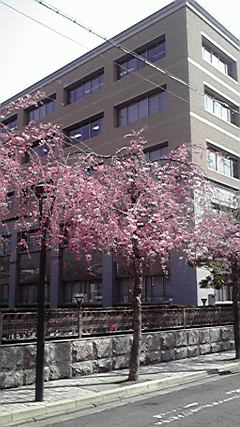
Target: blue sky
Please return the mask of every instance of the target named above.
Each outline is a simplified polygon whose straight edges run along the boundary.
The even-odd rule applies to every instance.
[[[0,42],[1,56],[0,79],[0,103],[22,90],[100,44],[101,40],[43,7],[33,0],[2,0],[7,4],[62,33],[78,42],[78,44],[64,38],[4,5],[0,0]],[[136,0],[123,0],[119,3],[109,0],[90,0],[86,2],[79,0],[46,0],[51,4],[108,38],[113,36],[170,3],[170,0],[150,0],[143,2]],[[240,4],[239,0],[222,1],[218,0],[201,0],[197,2],[238,38],[240,38]]]

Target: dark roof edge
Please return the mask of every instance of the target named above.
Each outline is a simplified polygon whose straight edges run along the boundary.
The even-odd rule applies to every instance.
[[[215,18],[200,5],[194,0],[186,0],[186,3],[192,4],[196,9],[210,21],[211,21],[224,33],[235,43],[238,45],[240,45],[240,40],[235,36],[228,30]],[[180,0],[175,0],[178,1],[182,1]]]
[[[211,21],[235,43],[239,45],[240,41],[233,35],[222,25],[194,0],[174,0],[174,1],[151,15],[147,17],[110,39],[111,41],[120,43],[122,40],[127,38],[156,21],[165,17],[179,9],[185,6],[189,3],[193,6],[210,21]],[[40,89],[45,85],[57,79],[66,73],[71,71],[78,66],[84,63],[109,49],[109,42],[105,42],[100,44],[100,45],[74,60],[52,73],[30,86],[6,100],[0,105],[0,108],[17,99],[27,93],[32,93]]]

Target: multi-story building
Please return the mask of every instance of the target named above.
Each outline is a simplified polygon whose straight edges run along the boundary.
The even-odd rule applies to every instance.
[[[20,110],[6,121],[4,125],[21,129],[31,120],[51,121],[60,125],[76,144],[83,142],[99,154],[110,154],[125,143],[123,137],[134,129],[144,128],[144,136],[147,140],[146,155],[153,160],[158,160],[161,155],[183,143],[202,145],[204,155],[195,158],[207,175],[216,185],[224,198],[226,193],[239,189],[240,167],[239,96],[239,40],[235,37],[194,0],[177,0],[114,37],[112,41],[123,46],[147,59],[154,67],[107,42],[60,69],[9,100],[5,104],[26,93],[34,93],[37,89],[45,90],[47,101],[42,105],[29,110]],[[131,278],[121,265],[117,270],[109,257],[96,259],[95,276],[89,276],[84,266],[77,262],[72,263],[69,254],[64,250],[58,255],[54,252],[48,256],[47,279],[49,304],[53,307],[72,303],[73,294],[77,292],[85,293],[89,302],[107,305],[130,302]],[[6,244],[0,250],[0,304],[12,307],[36,303],[39,252],[33,235],[28,236],[31,255],[15,250],[18,237],[12,226],[12,234],[4,237]],[[198,288],[202,272],[187,266],[172,254],[169,270],[169,277],[164,279],[157,264],[150,270],[145,272],[143,302],[157,303],[172,299],[173,303],[186,304],[200,304],[211,292]],[[38,155],[44,155],[41,149],[35,146]],[[10,194],[9,203],[13,203]]]

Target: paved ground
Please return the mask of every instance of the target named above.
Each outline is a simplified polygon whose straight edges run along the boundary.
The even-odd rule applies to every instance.
[[[114,402],[106,408],[103,406],[88,410],[86,414],[80,413],[65,417],[61,416],[57,421],[55,417],[50,420],[50,427],[124,427],[152,427],[162,425],[162,427],[224,427],[228,426],[235,427],[239,427],[239,403],[240,391],[239,387],[240,373],[228,375],[218,376],[211,376],[207,379],[202,380],[182,386],[172,387],[159,392],[155,392],[118,402]],[[31,423],[25,427],[37,427]],[[43,425],[37,423],[38,427]]]
[[[240,370],[240,362],[234,359],[234,352],[224,352],[185,359],[140,367],[140,381],[137,383],[132,383],[126,382],[128,371],[127,369],[88,376],[78,377],[73,379],[57,380],[45,383],[45,387],[44,402],[34,402],[34,385],[21,387],[13,389],[0,390],[0,426],[18,425],[21,421],[34,420],[56,414],[73,412],[85,408],[99,405],[126,397],[137,395],[200,379],[215,374],[219,374],[229,372],[236,372]]]

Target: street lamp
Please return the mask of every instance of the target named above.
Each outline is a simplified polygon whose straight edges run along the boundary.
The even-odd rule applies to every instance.
[[[37,315],[37,342],[36,365],[36,372],[35,395],[35,401],[39,402],[43,401],[44,395],[44,359],[45,337],[45,286],[46,264],[46,239],[47,231],[46,231],[48,219],[43,217],[43,195],[44,191],[43,187],[39,185],[35,189],[35,194],[38,199],[39,203],[39,225],[42,226],[43,230],[41,238],[40,254],[39,267],[39,276],[37,292],[37,300],[38,304]]]
[[[82,336],[83,323],[82,320],[82,305],[85,298],[85,295],[83,294],[74,294],[74,298],[77,304],[78,312],[78,324],[79,338],[83,337]]]

